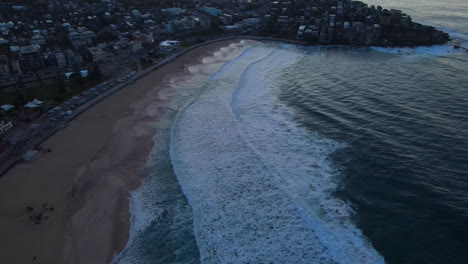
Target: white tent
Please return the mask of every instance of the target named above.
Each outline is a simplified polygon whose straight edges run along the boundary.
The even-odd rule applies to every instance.
[[[4,110],[5,111],[7,111],[15,107],[13,106],[15,105],[3,105],[1,106],[0,107],[0,108]]]
[[[23,106],[29,108],[34,108],[40,106],[32,102],[29,102],[25,105]]]
[[[41,101],[35,98],[32,102],[37,105],[39,105],[43,103],[43,101]]]

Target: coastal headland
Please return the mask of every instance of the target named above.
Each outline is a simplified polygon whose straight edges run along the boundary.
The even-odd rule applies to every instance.
[[[0,183],[0,209],[2,213],[0,228],[2,235],[0,239],[0,263],[104,263],[109,261],[124,248],[128,239],[129,221],[129,192],[138,186],[143,175],[147,157],[153,146],[154,130],[151,125],[164,115],[164,107],[170,100],[170,96],[160,96],[161,84],[168,81],[173,75],[187,74],[187,65],[199,64],[202,58],[210,56],[220,48],[241,40],[229,39],[214,42],[194,48],[154,71],[144,76],[136,82],[116,92],[101,102],[94,105],[77,117],[67,126],[39,145],[53,151],[39,156],[35,161],[17,164],[2,177]]]
[[[307,4],[303,3],[297,4],[290,1],[272,1],[268,21],[262,34],[267,36],[303,40],[312,44],[331,45],[329,44],[392,47],[444,44],[450,40],[448,34],[431,26],[423,25],[412,20],[411,14],[406,14],[403,10],[387,9],[381,6],[369,5],[362,1],[345,1],[327,0],[325,1],[313,1]]]

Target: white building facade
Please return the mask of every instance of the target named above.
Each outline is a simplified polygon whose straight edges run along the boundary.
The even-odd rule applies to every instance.
[[[180,46],[180,42],[179,41],[171,40],[167,40],[160,43],[159,44],[159,48],[161,53],[164,54],[168,54],[176,51],[179,50]]]

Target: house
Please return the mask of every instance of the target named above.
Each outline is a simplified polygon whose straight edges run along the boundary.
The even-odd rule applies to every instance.
[[[131,11],[132,15],[135,17],[140,17],[141,15],[140,11],[135,9]]]
[[[287,16],[279,16],[277,20],[278,25],[283,27],[287,27],[289,22],[289,17]]]
[[[0,76],[5,76],[9,74],[10,72],[9,65],[9,61],[7,56],[5,55],[0,55]]]
[[[4,123],[6,122],[2,120],[0,123],[0,135],[11,129],[13,127],[12,122],[10,122]]]
[[[80,66],[83,62],[83,58],[79,55],[75,54],[75,52],[70,49],[67,49],[63,51],[63,53],[65,56],[67,64],[72,67],[76,67]]]
[[[170,8],[162,9],[160,10],[164,13],[167,13],[169,15],[174,15],[172,16],[178,15],[184,12],[186,10],[184,10],[180,8],[177,8],[173,7],[175,8]]]
[[[222,14],[222,10],[220,9],[215,8],[213,7],[209,7],[205,6],[203,10],[212,16],[220,16]]]
[[[98,47],[89,47],[88,50],[92,57],[92,61],[95,62],[101,62],[108,61],[108,54],[100,48]]]
[[[11,53],[10,55],[10,59],[12,68],[12,72],[15,73],[21,74],[22,73],[20,61],[19,56],[17,53]]]
[[[167,40],[160,43],[159,44],[160,53],[167,54],[177,51],[180,47],[180,42],[178,41],[171,40]]]
[[[234,24],[236,25],[228,25],[220,27],[225,31],[228,32],[238,32],[242,31],[243,28],[242,25],[238,24]]]
[[[353,39],[354,43],[361,44],[365,44],[366,38],[366,27],[364,23],[360,22],[352,22],[351,24],[353,32]]]
[[[305,25],[301,25],[298,30],[297,33],[296,38],[300,40],[304,39],[304,35],[306,27]]]
[[[166,33],[171,34],[175,31],[173,31],[173,27],[172,23],[168,23],[164,24],[164,25]]]
[[[33,44],[40,45],[44,45],[46,44],[46,40],[45,39],[42,35],[38,34],[34,34],[31,38],[31,43]]]
[[[379,17],[379,21],[382,26],[390,25],[392,20],[392,16],[390,12],[386,9],[384,9]]]
[[[21,68],[23,72],[27,72],[31,71],[33,72],[44,68],[44,65],[42,56],[40,50],[40,46],[36,45],[28,45],[30,46],[26,46],[20,47],[20,62]]]
[[[142,44],[140,41],[133,41],[128,44],[130,45],[132,52],[134,52],[135,53],[141,51],[143,49]]]
[[[66,57],[62,51],[60,50],[55,50],[54,52],[55,58],[57,62],[57,67],[61,68],[67,66],[67,62]]]

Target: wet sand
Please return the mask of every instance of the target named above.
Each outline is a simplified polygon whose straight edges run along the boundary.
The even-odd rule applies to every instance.
[[[0,263],[107,263],[124,248],[128,239],[129,221],[129,192],[137,187],[144,174],[144,169],[148,155],[153,146],[154,129],[150,126],[164,115],[163,106],[167,104],[170,97],[160,96],[159,87],[173,75],[180,75],[186,73],[186,65],[196,64],[204,57],[209,56],[219,49],[239,40],[229,40],[214,43],[194,49],[170,63],[143,77],[134,84],[124,88],[91,108],[75,119],[66,127],[40,145],[52,149],[52,153],[42,153],[36,161],[18,164],[0,179]]]

